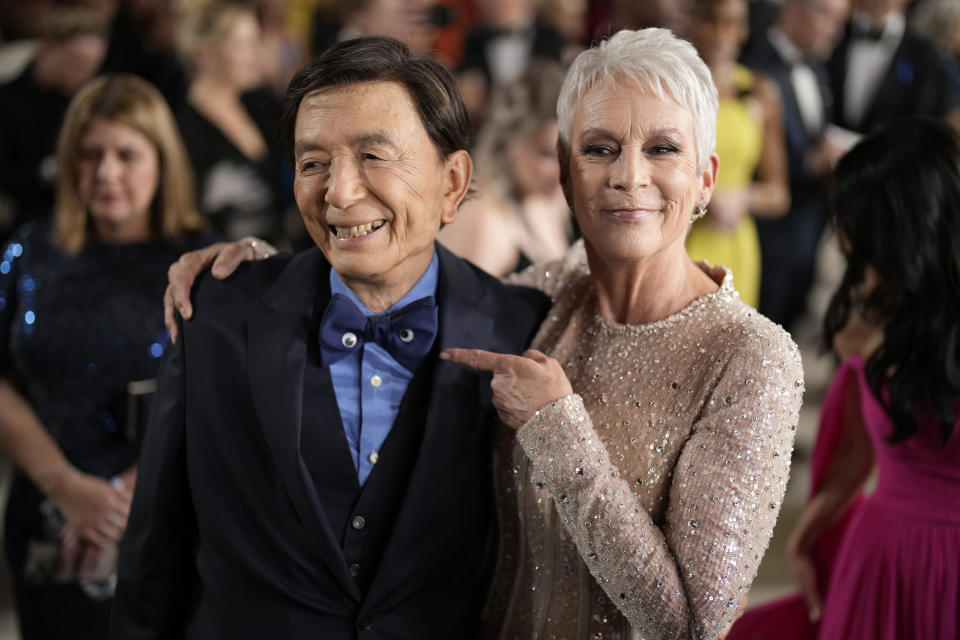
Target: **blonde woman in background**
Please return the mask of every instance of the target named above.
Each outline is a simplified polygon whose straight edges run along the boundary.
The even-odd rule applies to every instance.
[[[184,250],[208,244],[193,199],[192,175],[174,119],[159,92],[137,76],[119,75],[96,78],[76,95],[68,110],[58,143],[57,203],[54,220],[41,219],[23,226],[4,249],[0,263],[0,450],[16,467],[5,518],[5,549],[11,572],[22,640],[105,638],[112,596],[115,549],[124,532],[136,476],[139,445],[138,413],[147,404],[136,399],[149,385],[135,382],[153,379],[168,338],[156,303],[163,290],[167,266]]]
[[[281,215],[284,201],[293,197],[281,195],[292,189],[283,185],[281,152],[271,136],[272,128],[279,118],[279,103],[269,90],[263,89],[265,64],[261,28],[254,3],[242,0],[183,0],[180,10],[179,47],[192,76],[186,100],[177,110],[177,117],[197,179],[200,212],[210,218],[214,227],[230,239],[253,235],[276,240],[281,233]]]
[[[536,62],[518,79],[494,90],[489,117],[478,135],[476,155],[477,179],[477,196],[463,204],[457,222],[442,229],[438,239],[455,253],[497,276],[503,276],[538,262],[557,259],[564,255],[574,236],[572,218],[560,185],[556,148],[557,132],[556,102],[564,76],[562,67],[555,63]]]

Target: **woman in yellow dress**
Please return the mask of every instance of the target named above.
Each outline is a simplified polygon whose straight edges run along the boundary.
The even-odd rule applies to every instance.
[[[790,197],[779,98],[770,80],[738,64],[736,60],[748,32],[746,0],[696,0],[689,35],[713,75],[720,101],[717,119],[717,153],[722,160],[715,193],[705,216],[693,224],[686,241],[688,253],[693,259],[721,265],[732,271],[736,288],[742,300],[755,308],[758,302],[761,272],[760,246],[752,216],[778,217],[788,210]]]

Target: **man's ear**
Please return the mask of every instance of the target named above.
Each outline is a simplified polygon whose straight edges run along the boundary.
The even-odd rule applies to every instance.
[[[446,187],[443,202],[443,209],[441,215],[441,223],[448,224],[455,220],[459,206],[468,193],[471,183],[473,171],[473,164],[469,152],[461,149],[450,154],[444,161],[444,176]]]

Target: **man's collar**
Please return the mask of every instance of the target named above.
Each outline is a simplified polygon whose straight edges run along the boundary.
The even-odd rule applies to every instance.
[[[869,15],[862,11],[858,11],[853,14],[851,21],[851,25],[854,32],[858,31],[865,32],[876,30],[880,30],[882,39],[900,40],[905,30],[905,20],[904,15],[900,12],[891,12],[887,14],[883,20],[882,24],[875,23]]]
[[[332,267],[329,276],[331,294],[339,293],[347,297],[366,315],[371,316],[384,314],[405,306],[414,301],[427,296],[435,296],[439,279],[439,261],[435,244],[434,246],[432,258],[425,272],[405,295],[389,308],[380,313],[375,313],[366,307],[355,294],[342,280]]]
[[[768,31],[768,39],[773,47],[783,59],[787,63],[791,65],[801,62],[803,58],[802,52],[789,38],[782,30],[773,25]]]

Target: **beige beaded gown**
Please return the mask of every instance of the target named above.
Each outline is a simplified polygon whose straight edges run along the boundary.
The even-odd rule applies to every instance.
[[[772,533],[788,477],[791,450],[803,391],[802,369],[798,349],[786,332],[740,301],[727,271],[703,267],[721,286],[671,317],[646,325],[617,325],[600,317],[582,243],[575,244],[563,261],[529,269],[514,281],[543,289],[555,303],[532,345],[560,361],[577,393],[543,408],[516,432],[502,427],[495,456],[501,526],[501,550],[487,614],[492,626],[506,639],[712,639],[724,631],[748,590]]]

